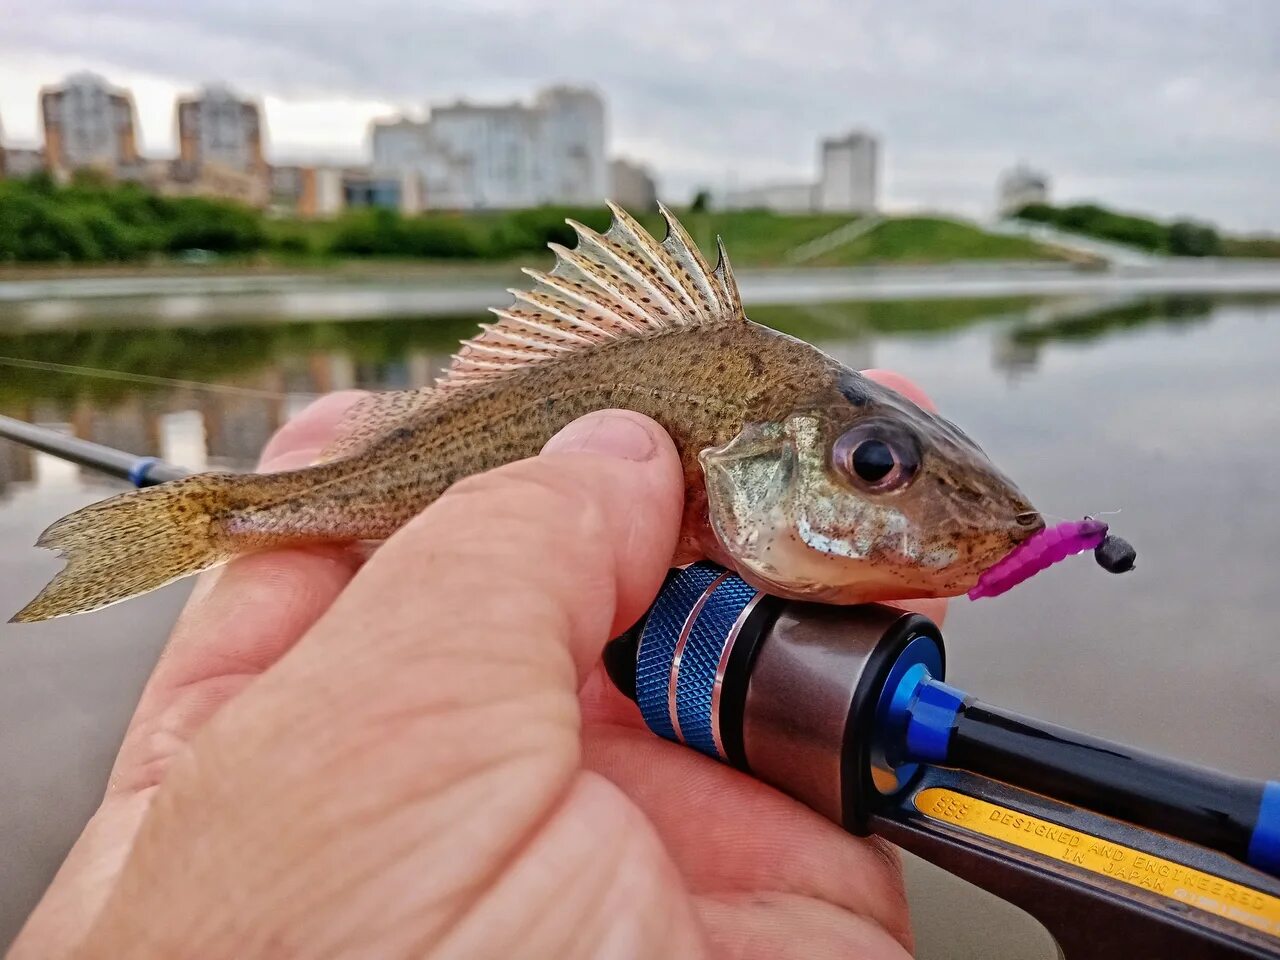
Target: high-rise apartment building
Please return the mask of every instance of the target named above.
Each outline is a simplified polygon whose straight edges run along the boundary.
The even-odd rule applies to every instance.
[[[877,207],[879,143],[871,134],[855,130],[843,137],[823,140],[820,146],[820,172],[816,195],[818,209],[825,212],[874,213]]]
[[[100,76],[88,72],[71,75],[62,85],[44,88],[39,95],[44,132],[46,164],[55,175],[64,176],[81,169],[96,169],[112,177],[131,178],[143,175],[143,165],[139,153],[134,103],[128,91],[112,87]]]
[[[256,103],[238,98],[227,88],[220,86],[208,86],[197,95],[179,99],[176,106],[180,162],[196,171],[210,165],[241,173],[265,177],[267,166],[264,154],[264,129],[260,109]]]

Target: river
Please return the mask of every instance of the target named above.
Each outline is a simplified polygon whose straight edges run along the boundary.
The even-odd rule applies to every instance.
[[[1274,668],[1280,609],[1276,559],[1280,533],[1280,297],[1177,294],[1151,299],[1134,290],[1097,288],[1071,297],[901,300],[759,306],[752,317],[813,341],[852,365],[899,369],[924,385],[946,415],[964,427],[1047,513],[1067,518],[1118,510],[1107,518],[1140,551],[1137,571],[1114,578],[1080,557],[995,600],[954,602],[948,624],[950,679],[985,699],[1107,737],[1253,777],[1278,774],[1273,731],[1280,720],[1280,672]],[[127,313],[109,299],[100,307],[27,297],[21,312],[0,313],[0,355],[22,363],[0,362],[0,413],[70,427],[78,434],[194,467],[247,467],[270,432],[317,393],[345,387],[396,388],[429,383],[480,317],[399,306],[392,315],[316,320],[292,309],[285,318],[264,307],[219,311],[216,292],[189,293],[188,308],[148,314],[144,290]],[[0,626],[0,908],[0,946],[11,936],[100,795],[115,744],[187,586],[180,585],[92,615],[42,624]],[[0,442],[0,611],[11,612],[28,599],[58,566],[52,557],[29,546],[43,527],[70,509],[111,492],[112,487],[72,467]],[[946,909],[923,904],[917,912],[924,957],[950,915]],[[68,370],[51,364],[162,378],[146,384]],[[913,885],[933,882],[913,868]]]

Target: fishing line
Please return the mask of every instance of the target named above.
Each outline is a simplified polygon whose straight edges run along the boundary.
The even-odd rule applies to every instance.
[[[270,400],[283,400],[295,395],[256,388],[202,382],[52,362],[0,356],[0,365],[138,383],[142,384],[190,389]]]

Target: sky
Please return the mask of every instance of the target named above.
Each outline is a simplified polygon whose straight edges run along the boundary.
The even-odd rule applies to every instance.
[[[77,70],[92,69],[135,95],[145,151],[156,156],[174,153],[173,98],[209,82],[224,82],[265,105],[271,160],[347,160],[365,156],[369,121],[405,110],[420,116],[431,102],[528,99],[537,87],[560,82],[595,86],[608,103],[611,151],[651,166],[664,197],[683,201],[696,189],[812,179],[819,139],[863,127],[883,138],[883,201],[890,210],[940,209],[977,217],[990,215],[998,172],[1022,160],[1051,175],[1055,202],[1090,200],[1163,217],[1191,215],[1240,231],[1280,231],[1280,7],[1278,0],[832,0],[646,0],[624,4],[585,0],[472,0],[450,3],[416,0],[0,0],[0,122],[11,145],[38,141],[37,90]]]

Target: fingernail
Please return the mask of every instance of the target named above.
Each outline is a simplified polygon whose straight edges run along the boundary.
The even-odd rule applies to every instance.
[[[543,453],[594,453],[634,461],[645,461],[652,457],[656,449],[653,437],[645,425],[623,414],[610,412],[600,412],[587,415],[569,424],[547,442],[543,449]]]

